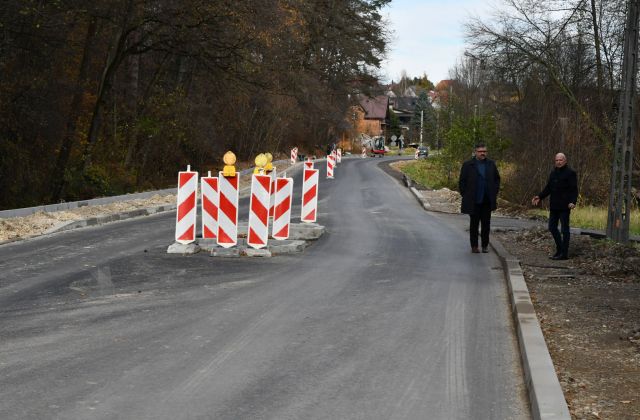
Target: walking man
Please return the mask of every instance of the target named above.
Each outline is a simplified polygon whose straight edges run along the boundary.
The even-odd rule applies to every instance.
[[[487,254],[489,241],[491,212],[498,208],[496,203],[500,185],[500,176],[494,161],[487,158],[487,146],[481,143],[475,146],[475,157],[465,162],[462,166],[459,178],[459,191],[462,196],[461,212],[470,216],[470,243],[472,253],[479,253],[478,244],[478,227],[482,227],[480,232],[482,252]]]
[[[554,255],[550,257],[553,260],[564,260],[568,259],[568,254],[570,238],[570,211],[575,208],[578,196],[577,177],[576,172],[567,165],[567,157],[562,153],[555,154],[555,167],[550,174],[546,185],[542,191],[532,198],[532,205],[538,205],[545,197],[550,196],[550,210],[548,224],[548,229],[552,235],[556,245],[556,251]],[[561,225],[561,231],[558,230],[558,221]]]

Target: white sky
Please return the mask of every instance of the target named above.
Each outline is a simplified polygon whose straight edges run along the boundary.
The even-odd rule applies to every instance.
[[[409,77],[418,77],[425,73],[434,84],[444,79],[448,79],[449,69],[454,66],[464,50],[464,40],[463,23],[471,16],[489,17],[496,2],[484,0],[392,0],[391,4],[383,12],[391,27],[393,33],[388,55],[381,69],[387,82],[400,80],[402,70],[406,70]]]

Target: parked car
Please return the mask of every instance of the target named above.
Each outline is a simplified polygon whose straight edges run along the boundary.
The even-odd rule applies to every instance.
[[[418,154],[418,158],[422,157],[427,158],[429,153],[428,147],[426,146],[419,146],[417,149]]]

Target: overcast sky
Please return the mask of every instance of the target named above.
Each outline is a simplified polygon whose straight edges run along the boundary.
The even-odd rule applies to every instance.
[[[426,73],[430,80],[435,83],[448,78],[448,70],[453,67],[464,50],[464,35],[462,25],[469,16],[489,17],[496,1],[478,0],[392,0],[391,5],[384,10],[393,32],[388,58],[381,69],[386,76],[386,83],[392,80],[399,81],[403,69],[411,77],[416,77]]]

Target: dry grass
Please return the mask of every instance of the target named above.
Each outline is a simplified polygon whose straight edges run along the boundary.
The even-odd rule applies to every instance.
[[[608,209],[604,207],[595,207],[590,205],[588,206],[579,206],[571,211],[571,226],[576,227],[606,231],[607,225]],[[633,235],[640,235],[640,210],[636,208],[632,212],[630,222],[630,233]],[[548,210],[537,209],[532,211],[532,213],[538,216],[548,217]]]
[[[608,209],[603,207],[585,206],[577,206],[571,213],[572,224],[584,228],[588,228],[602,230],[606,230],[608,214]],[[640,235],[640,210],[637,208],[632,211],[630,221],[630,234]]]
[[[448,188],[453,190],[457,189],[457,178],[459,169],[448,171],[443,162],[435,157],[417,161],[406,161],[398,164],[398,168],[416,182],[433,189]],[[571,212],[571,226],[587,229],[606,230],[608,211],[606,207],[584,206],[579,205]],[[632,212],[630,222],[630,234],[635,235],[640,235],[640,209],[636,207]],[[547,217],[549,211],[541,209],[529,210],[529,215]],[[509,170],[513,170],[513,168],[503,166],[499,169],[508,175]],[[503,180],[509,177],[503,175]]]

